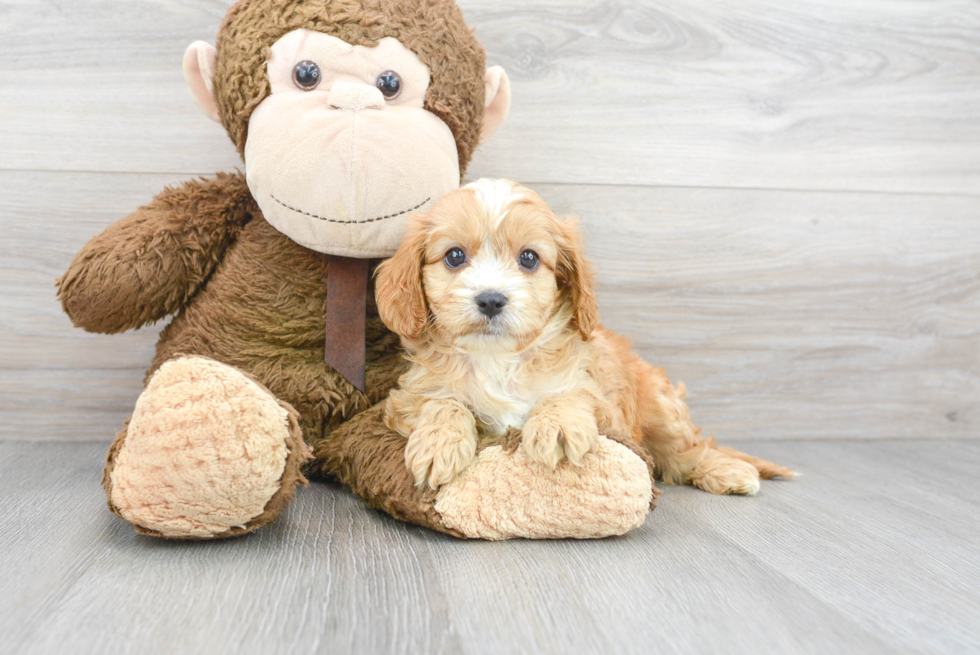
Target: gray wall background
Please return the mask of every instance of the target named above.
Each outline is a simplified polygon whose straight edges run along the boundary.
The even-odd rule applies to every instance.
[[[704,429],[729,439],[977,438],[980,402],[980,5],[974,2],[800,0],[795,2],[467,0],[460,3],[493,63],[506,66],[513,84],[514,104],[508,124],[478,153],[468,177],[509,177],[534,187],[560,212],[580,215],[589,234],[588,252],[598,268],[603,322],[631,338],[641,354],[687,384],[694,418]],[[91,335],[72,328],[55,299],[53,282],[89,237],[148,200],[165,185],[242,166],[223,129],[199,113],[181,79],[181,54],[193,39],[212,41],[228,0],[12,0],[0,7],[0,439],[110,440],[129,415],[153,352],[158,328],[114,336]]]

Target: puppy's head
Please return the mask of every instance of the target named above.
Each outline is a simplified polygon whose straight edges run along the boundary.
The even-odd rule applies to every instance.
[[[427,332],[436,331],[454,345],[470,350],[517,347],[537,337],[553,317],[566,315],[585,339],[591,334],[598,320],[592,272],[581,251],[579,230],[574,222],[559,219],[536,193],[509,181],[480,179],[447,195],[428,212],[411,217],[408,233],[395,255],[378,267],[376,291],[380,316],[390,329],[409,340],[422,339]]]

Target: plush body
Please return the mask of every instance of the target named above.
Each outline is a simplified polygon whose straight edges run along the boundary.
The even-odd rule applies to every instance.
[[[143,326],[175,313],[176,317],[162,332],[147,379],[164,363],[179,355],[199,355],[230,364],[262,382],[271,392],[297,409],[308,442],[384,398],[396,379],[401,360],[397,338],[380,323],[371,293],[367,320],[368,362],[368,392],[359,393],[323,364],[326,281],[326,255],[298,245],[265,222],[241,175],[222,175],[211,181],[195,181],[165,192],[150,204],[89,242],[59,284],[66,311],[80,327],[111,334]]]
[[[148,382],[160,366],[181,356],[196,355],[227,364],[259,382],[275,396],[293,408],[305,442],[314,446],[338,425],[386,397],[403,366],[396,336],[383,327],[371,298],[366,328],[368,354],[367,393],[360,393],[324,363],[324,313],[326,290],[326,255],[301,247],[265,222],[241,175],[222,175],[211,181],[195,181],[164,192],[151,204],[111,227],[88,244],[60,282],[60,293],[66,310],[77,325],[93,331],[112,333],[143,326],[172,313],[177,315],[161,334],[156,356],[147,374]]]
[[[93,332],[116,333],[174,316],[163,332],[134,413],[109,450],[102,479],[111,509],[145,535],[182,539],[235,537],[274,521],[309,474],[337,480],[392,516],[461,537],[596,537],[623,533],[642,524],[656,494],[649,453],[628,439],[597,450],[587,467],[542,469],[522,452],[512,430],[479,443],[468,471],[438,491],[418,488],[404,461],[405,438],[384,425],[382,401],[404,369],[397,338],[382,325],[372,302],[366,307],[366,391],[360,392],[326,363],[325,305],[333,280],[326,274],[332,257],[375,259],[394,253],[411,210],[428,208],[463,174],[476,146],[501,126],[509,105],[509,84],[500,67],[486,68],[484,53],[452,0],[241,0],[229,9],[214,47],[198,41],[185,52],[184,72],[196,101],[208,116],[221,122],[245,161],[245,174],[221,175],[167,189],[151,202],[96,236],[81,250],[57,284],[62,305],[75,324]],[[420,125],[431,138],[417,139]]]

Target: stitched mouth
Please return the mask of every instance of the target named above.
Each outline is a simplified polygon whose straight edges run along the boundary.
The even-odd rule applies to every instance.
[[[431,200],[431,197],[427,198],[415,206],[405,210],[387,215],[373,218],[358,220],[339,220],[321,216],[293,207],[270,194],[271,198],[280,205],[294,212],[320,220],[331,223],[346,224],[361,224],[381,221],[393,218],[409,213],[418,209]]]

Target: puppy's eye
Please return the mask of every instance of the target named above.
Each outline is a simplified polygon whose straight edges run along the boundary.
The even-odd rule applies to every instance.
[[[304,60],[295,65],[293,72],[293,80],[296,86],[302,90],[306,91],[310,91],[316,88],[319,84],[322,78],[321,70],[315,62],[308,60]]]
[[[454,248],[446,253],[444,260],[447,267],[451,269],[457,268],[463,265],[466,260],[466,256],[463,250],[459,248]]]
[[[389,70],[380,74],[377,78],[375,84],[382,94],[387,100],[392,100],[399,96],[402,89],[402,80],[397,72]]]
[[[525,250],[520,254],[519,261],[519,265],[526,270],[531,271],[535,270],[539,265],[539,258],[536,252],[532,250]]]

